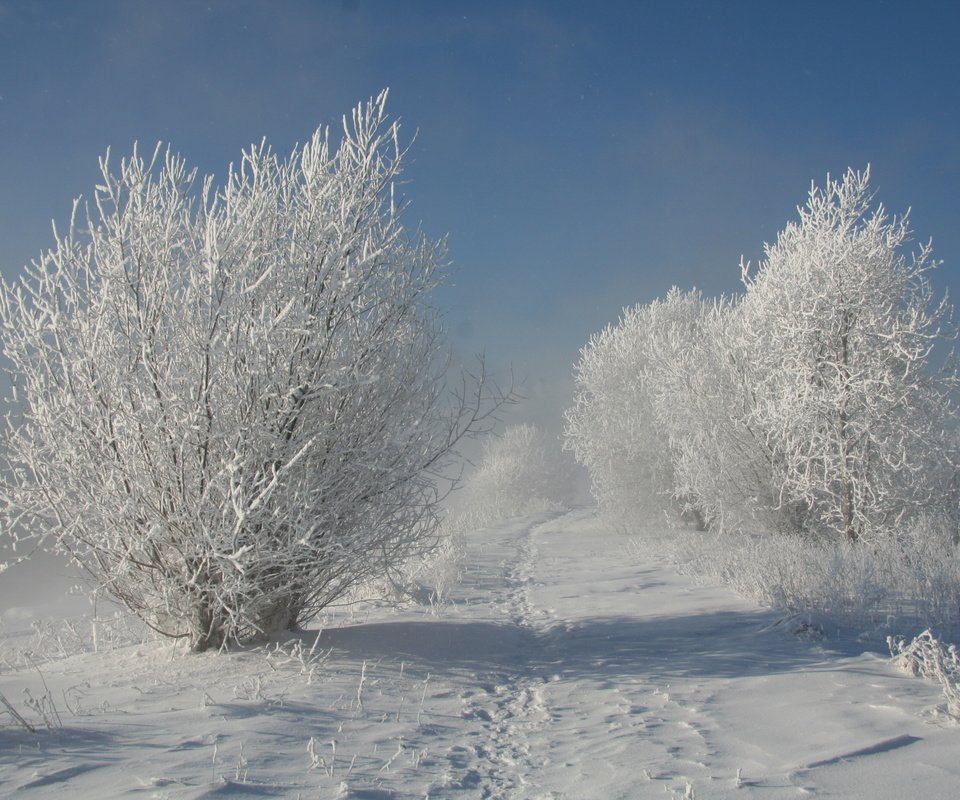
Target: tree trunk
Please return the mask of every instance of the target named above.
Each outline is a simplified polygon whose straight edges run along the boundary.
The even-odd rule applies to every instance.
[[[700,509],[695,507],[690,509],[690,513],[694,521],[696,530],[699,532],[704,532],[708,530],[708,526],[705,518]]]
[[[204,603],[198,611],[198,633],[191,646],[191,650],[198,653],[213,649],[220,649],[225,642],[226,636],[224,615],[213,608],[210,603]]]
[[[849,419],[847,409],[850,390],[849,388],[850,370],[849,330],[852,326],[851,312],[845,312],[843,318],[843,330],[841,337],[840,377],[841,381],[841,406],[839,412],[839,433],[841,456],[841,505],[840,512],[845,535],[848,541],[855,542],[860,538],[854,522],[855,516],[855,507],[853,485],[850,473],[850,468],[852,457],[849,427]]]
[[[298,619],[302,610],[302,606],[298,598],[279,598],[272,603],[257,616],[257,627],[263,634],[267,635],[278,632],[294,630],[297,625]]]
[[[841,501],[841,514],[844,527],[845,535],[848,541],[855,542],[859,540],[859,534],[854,522],[854,511],[853,492],[852,485],[847,475],[844,474],[843,479]]]

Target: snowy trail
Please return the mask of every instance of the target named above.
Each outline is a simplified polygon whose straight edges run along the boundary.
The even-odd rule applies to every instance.
[[[33,736],[0,720],[0,797],[118,797],[455,798],[698,798],[901,797],[951,798],[960,795],[960,768],[955,757],[959,731],[931,715],[939,699],[936,687],[896,673],[885,658],[845,643],[811,644],[776,627],[777,617],[719,587],[696,585],[664,563],[639,563],[623,549],[623,537],[604,526],[590,510],[516,520],[469,536],[462,583],[451,606],[439,618],[424,608],[340,616],[341,627],[308,632],[267,656],[262,648],[229,655],[179,656],[155,642],[48,661],[40,666],[65,725]],[[36,696],[43,689],[36,670],[0,672],[0,691],[18,703],[25,686]]]
[[[808,795],[850,797],[903,797],[915,794],[925,783],[930,797],[960,797],[960,771],[950,756],[958,732],[933,726],[920,717],[938,697],[930,687],[895,673],[883,657],[862,651],[852,643],[815,645],[779,630],[776,617],[719,586],[698,586],[666,564],[639,565],[623,555],[614,536],[589,512],[580,512],[533,528],[526,549],[538,550],[536,577],[527,584],[528,623],[539,630],[543,704],[549,709],[550,723],[538,729],[530,747],[544,758],[535,782],[550,797],[620,797],[673,796],[786,798]]]

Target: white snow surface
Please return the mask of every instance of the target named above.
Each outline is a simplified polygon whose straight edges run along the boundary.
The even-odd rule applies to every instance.
[[[24,689],[39,698],[48,688],[63,725],[30,733],[0,713],[0,795],[4,797],[139,798],[285,797],[294,798],[740,798],[951,798],[960,796],[960,730],[940,714],[938,687],[899,673],[883,653],[863,652],[851,639],[813,641],[792,635],[774,612],[760,609],[720,586],[698,584],[663,562],[640,563],[592,510],[522,518],[468,535],[463,582],[442,614],[427,607],[341,611],[294,638],[226,654],[192,654],[155,640],[45,660],[34,667],[0,662],[0,691],[28,718]],[[11,633],[2,644],[8,651],[18,645]]]

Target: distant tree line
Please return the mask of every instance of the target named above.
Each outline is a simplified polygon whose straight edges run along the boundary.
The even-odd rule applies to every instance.
[[[674,289],[663,299],[626,309],[620,321],[590,338],[575,369],[576,397],[566,416],[566,444],[589,471],[595,496],[604,509],[621,515],[655,507],[683,515],[703,528],[777,530],[856,541],[901,535],[920,519],[957,531],[959,450],[956,430],[957,370],[943,343],[953,337],[949,303],[935,298],[927,276],[936,265],[929,244],[904,253],[910,232],[906,216],[892,217],[872,199],[868,171],[849,171],[840,179],[813,186],[797,220],[789,223],[755,268],[741,263],[744,292],[738,297],[713,300]]]

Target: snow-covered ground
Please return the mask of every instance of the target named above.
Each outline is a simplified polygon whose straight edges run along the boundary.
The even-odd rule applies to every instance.
[[[788,633],[775,614],[757,608],[722,587],[696,584],[664,563],[640,563],[589,509],[517,520],[468,536],[463,580],[447,609],[353,610],[289,641],[226,655],[191,655],[154,641],[117,647],[101,631],[98,651],[68,655],[20,667],[27,641],[8,633],[0,666],[0,691],[35,724],[41,715],[25,706],[25,689],[39,701],[49,692],[63,725],[32,734],[0,714],[0,795],[27,798],[204,797],[375,798],[793,798],[797,797],[950,798],[960,796],[959,731],[935,710],[941,701],[937,687],[898,673],[882,653],[863,652],[851,641],[810,641]]]

